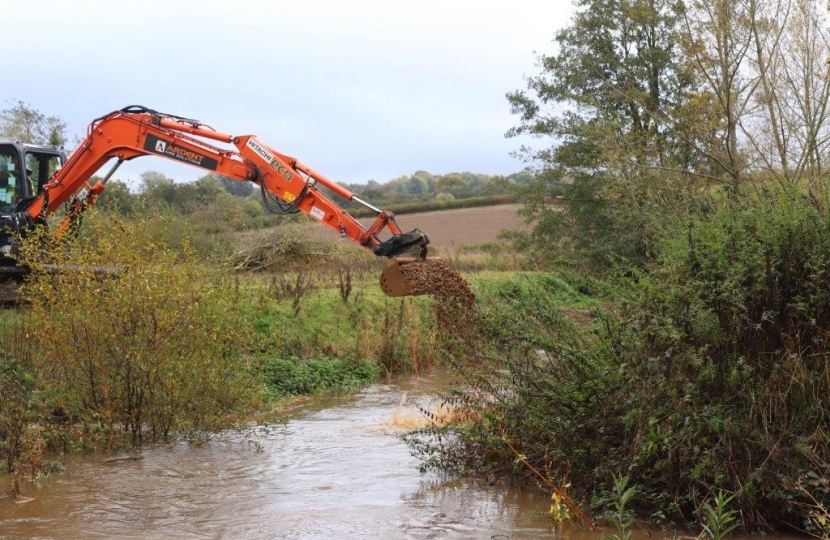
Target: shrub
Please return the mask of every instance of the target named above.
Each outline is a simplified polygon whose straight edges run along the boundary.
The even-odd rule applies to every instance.
[[[35,419],[37,414],[33,406],[33,397],[38,388],[38,379],[33,370],[34,362],[31,344],[27,337],[26,328],[20,323],[11,323],[3,326],[0,356],[0,452],[5,462],[5,471],[14,472],[16,462],[20,459],[23,451],[23,440],[27,425]]]
[[[809,201],[791,193],[774,191],[717,212],[679,234],[664,248],[658,269],[640,282],[641,299],[632,305],[612,344],[620,350],[619,360],[631,367],[627,389],[631,405],[624,419],[634,440],[627,459],[646,489],[675,498],[684,516],[690,516],[698,493],[713,498],[720,489],[735,494],[746,524],[791,523],[802,519],[798,493],[791,487],[804,471],[817,471],[830,460],[829,433],[826,412],[830,403],[830,344],[826,330],[830,324],[830,219]],[[827,503],[828,493],[816,494],[819,502]]]
[[[148,439],[157,440],[181,429],[200,429],[213,426],[228,413],[238,412],[250,405],[254,389],[245,359],[241,355],[245,334],[240,326],[233,283],[217,269],[197,263],[185,234],[173,245],[159,240],[153,233],[165,216],[146,212],[130,220],[119,220],[113,225],[89,219],[85,236],[75,242],[51,244],[43,250],[44,239],[32,237],[25,242],[23,259],[33,270],[26,291],[26,317],[31,320],[31,338],[38,351],[38,371],[58,391],[60,408],[83,423],[89,433],[103,433],[110,449],[124,433],[135,443]]]
[[[322,357],[311,359],[291,358],[271,358],[266,360],[263,367],[267,386],[271,397],[277,398],[308,394],[314,394],[337,389],[350,390],[375,381],[380,373],[379,367],[371,362]]]
[[[429,463],[460,470],[475,470],[490,474],[524,474],[503,441],[508,440],[538,469],[570,482],[584,499],[603,507],[609,476],[623,470],[641,488],[633,506],[645,518],[693,523],[706,513],[701,503],[729,493],[745,528],[803,528],[830,500],[830,430],[827,419],[830,400],[830,219],[820,206],[791,193],[766,192],[706,215],[670,236],[650,273],[633,272],[627,299],[584,332],[559,315],[556,304],[564,291],[553,279],[529,292],[524,283],[501,286],[479,296],[481,355],[489,369],[472,391],[460,394],[468,422],[425,435],[415,443]],[[590,284],[568,280],[586,293],[598,289]]]

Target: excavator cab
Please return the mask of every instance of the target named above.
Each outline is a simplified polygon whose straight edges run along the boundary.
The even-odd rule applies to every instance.
[[[34,145],[0,141],[0,265],[13,267],[14,235],[31,226],[31,219],[21,214],[31,200],[39,194],[52,175],[61,167],[65,160],[65,154],[58,148],[51,146]]]
[[[25,192],[25,180],[23,179],[21,154],[16,146],[12,144],[5,144],[0,147],[0,213],[5,214],[12,213],[17,203]]]

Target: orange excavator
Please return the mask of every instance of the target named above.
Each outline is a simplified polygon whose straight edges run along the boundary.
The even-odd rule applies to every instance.
[[[389,297],[430,293],[421,283],[417,289],[407,282],[400,268],[409,262],[426,260],[428,236],[418,229],[404,233],[398,226],[392,213],[375,207],[296,159],[275,150],[253,135],[235,136],[217,131],[199,121],[162,113],[140,106],[129,106],[96,119],[90,124],[86,138],[68,159],[57,149],[52,147],[0,142],[0,277],[14,277],[26,272],[15,263],[15,239],[33,227],[45,225],[48,216],[63,206],[67,213],[52,235],[59,237],[77,228],[84,213],[104,191],[107,182],[123,162],[142,156],[158,156],[181,162],[240,181],[250,181],[260,187],[265,207],[277,214],[301,212],[375,254],[390,259],[381,276],[381,288]],[[323,188],[347,201],[353,201],[375,212],[377,216],[371,226],[364,227],[329,196]],[[114,158],[115,163],[101,180],[89,183],[95,173]],[[221,148],[214,143],[222,143],[233,147]]]

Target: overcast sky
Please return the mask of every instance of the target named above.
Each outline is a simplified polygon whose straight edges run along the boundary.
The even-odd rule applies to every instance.
[[[504,133],[515,124],[504,93],[525,86],[523,77],[537,73],[536,53],[552,53],[554,32],[567,24],[573,10],[570,1],[352,0],[345,2],[314,0],[141,0],[31,0],[3,3],[5,79],[0,92],[4,109],[10,100],[21,99],[45,113],[58,115],[68,122],[70,135],[83,135],[90,120],[127,105],[139,104],[164,112],[197,119],[221,131],[237,135],[254,134],[279,151],[292,155],[333,179],[348,182],[383,181],[421,169],[437,174],[459,171],[509,175],[525,165],[509,155],[524,141],[504,138]],[[124,165],[118,176],[135,186],[141,171],[158,170],[185,182],[202,176],[205,172],[159,158],[146,157]]]

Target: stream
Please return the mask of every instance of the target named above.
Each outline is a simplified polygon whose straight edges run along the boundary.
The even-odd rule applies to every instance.
[[[467,480],[449,480],[435,473],[419,473],[417,460],[397,436],[421,417],[415,404],[431,408],[429,397],[437,392],[435,380],[414,378],[391,384],[376,384],[348,396],[314,398],[290,410],[281,422],[252,425],[198,445],[186,443],[144,449],[139,460],[106,462],[100,457],[69,461],[67,469],[36,486],[24,486],[25,499],[0,499],[0,539],[178,538],[189,539],[339,539],[350,538],[417,539],[421,538],[522,540],[560,536],[542,514],[548,507],[547,497],[534,489],[493,487]],[[598,535],[574,529],[568,540],[595,539]]]

